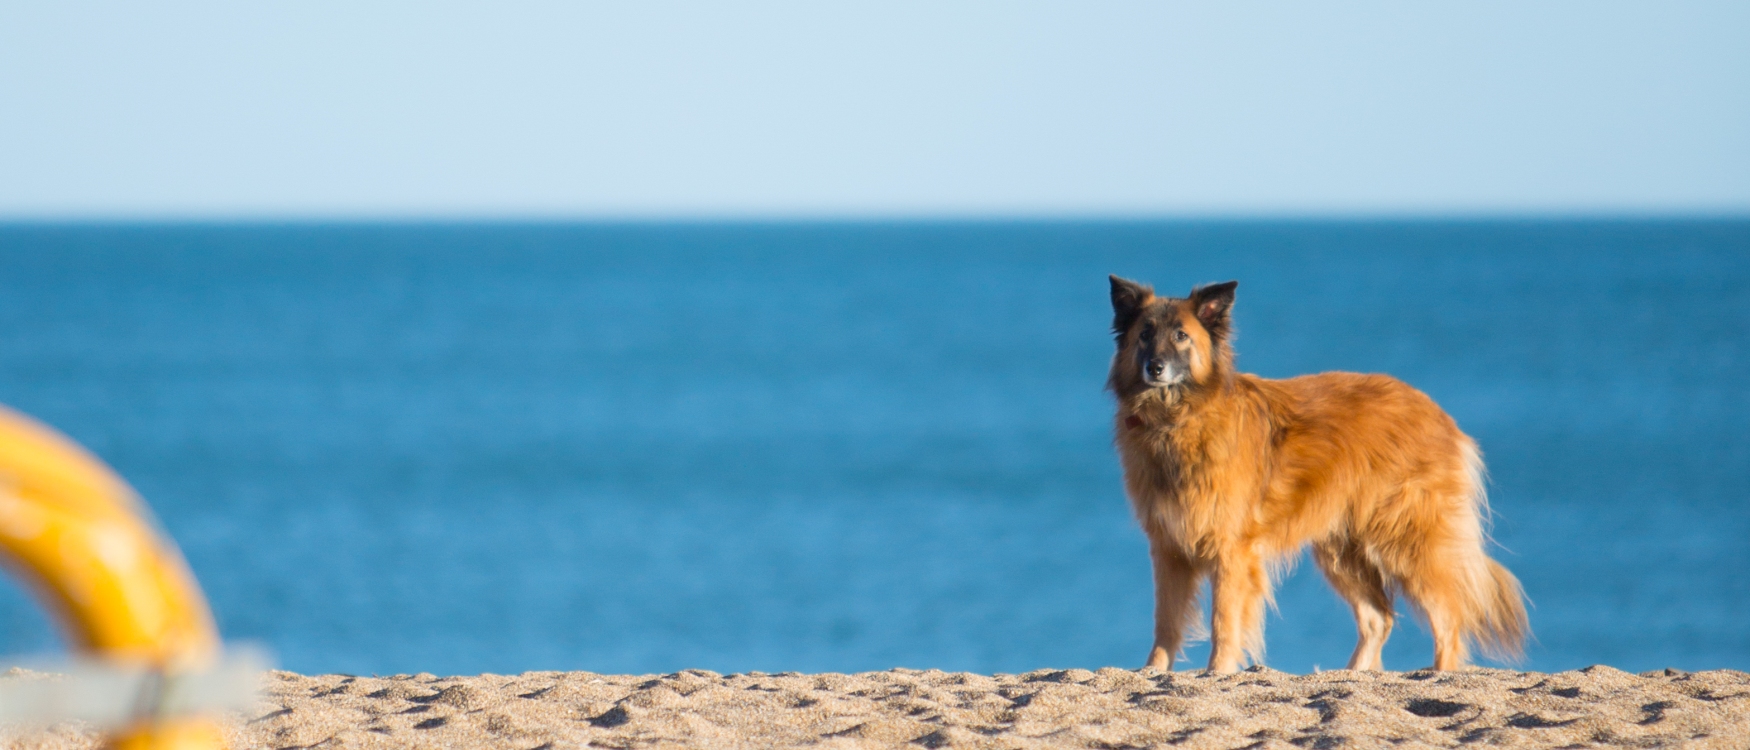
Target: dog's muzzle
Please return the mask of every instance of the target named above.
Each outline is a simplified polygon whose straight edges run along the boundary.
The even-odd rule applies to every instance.
[[[1175,385],[1183,379],[1183,372],[1170,361],[1149,359],[1142,362],[1142,379],[1144,383],[1152,387],[1161,387]]]

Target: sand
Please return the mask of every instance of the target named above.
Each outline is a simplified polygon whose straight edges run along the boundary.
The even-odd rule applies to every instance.
[[[256,712],[226,718],[233,748],[514,748],[520,750],[584,747],[919,747],[1016,748],[1039,747],[1311,748],[1404,746],[1607,747],[1750,747],[1750,674],[1727,670],[1687,673],[1672,670],[1636,675],[1599,665],[1579,671],[1546,674],[1484,669],[1456,672],[1358,673],[1338,670],[1297,676],[1258,667],[1232,676],[1205,676],[1194,672],[1051,670],[999,676],[906,670],[856,674],[718,674],[702,671],[639,676],[562,672],[446,677],[425,674],[388,677],[270,673]],[[74,725],[6,731],[0,741],[6,747],[94,748],[97,736]]]

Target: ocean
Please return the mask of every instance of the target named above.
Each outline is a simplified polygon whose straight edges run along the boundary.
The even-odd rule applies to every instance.
[[[227,638],[265,643],[288,670],[355,673],[859,671],[901,667],[992,672],[1141,665],[1151,641],[1147,551],[1121,491],[1103,382],[1111,353],[1108,272],[1181,294],[1197,283],[1237,278],[1238,366],[1272,378],[1333,369],[1391,373],[1431,395],[1480,443],[1490,468],[1495,555],[1520,576],[1534,605],[1526,669],[1750,667],[1750,221],[1267,221],[564,224],[0,224],[0,401],[60,428],[109,462],[141,492],[192,564]],[[1343,665],[1355,639],[1348,611],[1306,562],[1283,580],[1267,629],[1269,666],[1297,673]],[[0,580],[0,654],[61,650],[54,627],[15,579]],[[1406,616],[1384,653],[1392,670],[1430,664],[1429,638]]]

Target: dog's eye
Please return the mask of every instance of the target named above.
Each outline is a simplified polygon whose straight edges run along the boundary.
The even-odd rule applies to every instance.
[[[1177,329],[1173,331],[1172,338],[1175,342],[1182,343],[1188,340],[1189,336],[1181,329]]]

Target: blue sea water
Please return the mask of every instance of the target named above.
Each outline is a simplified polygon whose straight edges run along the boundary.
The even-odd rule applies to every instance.
[[[739,671],[853,671],[896,667],[991,671],[1139,665],[1149,645],[1151,600],[1145,546],[1121,494],[1103,382],[1111,348],[1105,274],[1113,271],[1179,293],[1195,283],[1238,278],[1239,366],[1270,377],[1334,369],[1392,373],[1434,396],[1482,446],[1491,470],[1497,556],[1518,574],[1535,604],[1527,668],[1750,668],[1750,221],[1524,221],[558,225],[0,225],[0,400],[81,440],[137,486],[187,555],[228,638],[264,641],[298,672]],[[1269,664],[1293,672],[1342,665],[1354,641],[1348,612],[1307,564],[1284,581],[1268,628]],[[59,649],[53,629],[17,583],[0,583],[0,654]],[[1428,637],[1407,619],[1385,652],[1390,669],[1430,663]]]

